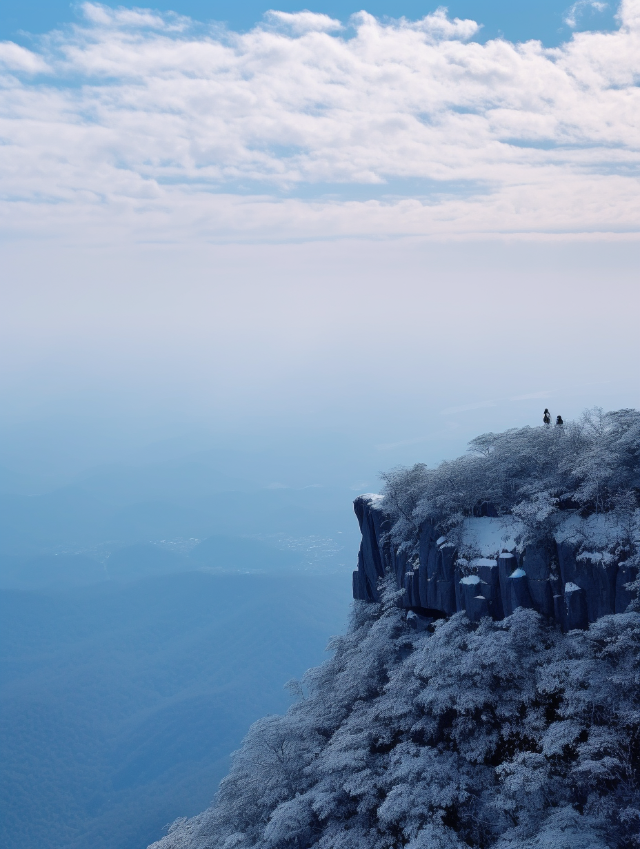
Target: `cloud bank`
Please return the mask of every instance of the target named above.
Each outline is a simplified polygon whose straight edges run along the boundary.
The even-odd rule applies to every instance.
[[[30,236],[93,240],[253,241],[400,236],[462,237],[503,235],[637,237],[640,221],[640,0],[623,0],[617,32],[580,32],[559,48],[545,49],[540,42],[470,41],[479,29],[476,22],[449,18],[443,8],[419,21],[380,21],[362,11],[345,26],[324,14],[269,12],[261,25],[244,34],[204,27],[179,15],[85,4],[80,24],[42,37],[31,51],[10,42],[0,44],[2,194],[0,220],[5,237]]]

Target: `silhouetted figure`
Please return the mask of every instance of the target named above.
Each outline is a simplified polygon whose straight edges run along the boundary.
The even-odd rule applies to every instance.
[[[543,416],[543,421],[545,425],[550,425],[551,421],[551,416],[549,410],[545,408]]]
[[[563,426],[564,423],[562,418],[559,414],[556,419],[556,426]]]

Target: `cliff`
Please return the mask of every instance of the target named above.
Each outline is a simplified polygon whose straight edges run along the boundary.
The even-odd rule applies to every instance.
[[[438,618],[463,611],[473,622],[487,616],[499,622],[520,607],[533,609],[565,631],[584,627],[606,615],[624,612],[634,598],[640,560],[640,414],[630,409],[607,414],[597,410],[562,428],[528,428],[481,436],[472,442],[470,454],[432,470],[420,465],[387,473],[383,495],[361,495],[354,504],[362,536],[357,569],[353,575],[353,598],[371,602],[379,600],[378,583],[386,574],[392,576],[397,589],[403,591],[400,604],[420,616]]]
[[[372,602],[379,601],[378,582],[387,574],[394,576],[396,588],[405,590],[400,605],[424,617],[440,618],[462,611],[474,622],[487,615],[498,621],[510,615],[519,607],[531,608],[556,623],[565,631],[585,627],[603,616],[625,612],[635,594],[626,586],[637,578],[638,567],[628,561],[628,553],[607,545],[606,537],[622,530],[612,517],[599,517],[599,521],[590,521],[592,531],[602,525],[601,550],[583,552],[583,535],[572,517],[563,522],[553,536],[525,546],[519,546],[515,541],[523,529],[510,517],[472,517],[464,520],[461,529],[462,547],[451,541],[428,520],[420,525],[415,553],[391,537],[393,518],[385,509],[381,495],[361,495],[353,503],[362,536],[357,569],[353,574],[353,599]],[[474,548],[480,556],[468,558],[460,554]]]

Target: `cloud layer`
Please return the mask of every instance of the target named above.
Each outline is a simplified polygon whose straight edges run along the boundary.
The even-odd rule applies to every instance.
[[[538,42],[470,41],[479,28],[474,21],[450,19],[442,9],[418,22],[381,22],[362,12],[345,26],[323,14],[268,12],[263,24],[244,34],[202,27],[179,15],[84,4],[82,24],[46,36],[32,51],[9,42],[0,44],[2,224],[5,234],[98,239],[271,240],[394,235],[459,236],[507,234],[593,234],[634,239],[640,227],[640,0],[623,0],[618,32],[581,32],[559,48],[546,49]]]

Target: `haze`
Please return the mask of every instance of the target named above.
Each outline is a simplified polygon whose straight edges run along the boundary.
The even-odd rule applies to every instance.
[[[281,685],[322,659],[322,646],[347,618],[359,534],[350,503],[359,492],[377,490],[381,469],[456,457],[478,433],[540,424],[545,406],[569,421],[588,407],[639,407],[640,0],[542,4],[534,10],[493,2],[391,9],[380,2],[364,13],[344,3],[270,10],[250,4],[161,3],[159,10],[90,3],[70,8],[31,1],[9,5],[0,41],[0,234],[2,299],[0,346],[1,579],[10,674],[3,694],[11,752],[5,788],[10,804],[5,846],[128,849],[156,840],[167,820],[205,807],[250,722],[288,704]]]

